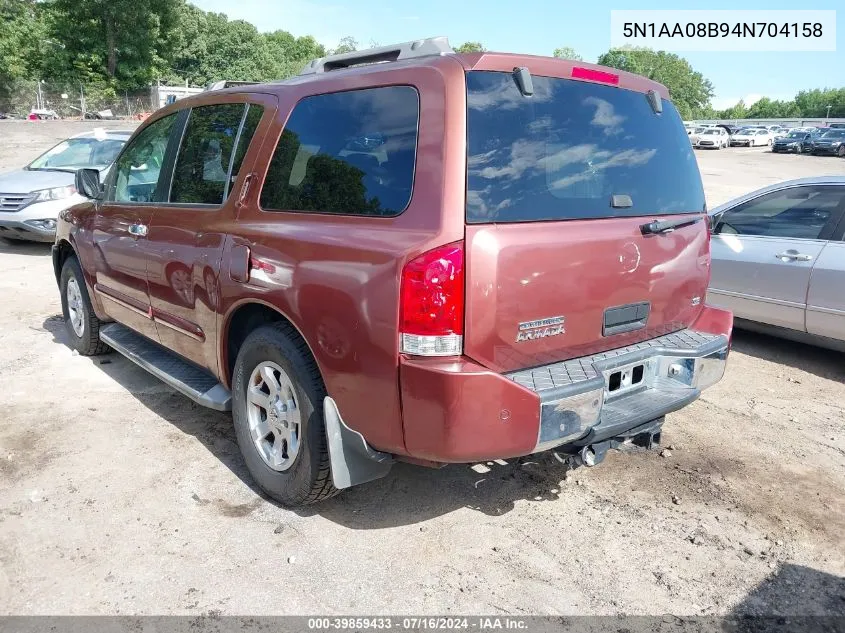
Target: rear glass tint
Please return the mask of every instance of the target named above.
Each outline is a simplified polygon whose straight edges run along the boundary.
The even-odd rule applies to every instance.
[[[643,93],[593,83],[533,76],[534,96],[524,97],[510,73],[474,71],[467,73],[468,129],[467,221],[471,223],[556,220],[703,212],[705,199],[697,163],[679,114],[671,103],[664,100],[662,114],[655,114]],[[629,196],[633,205],[618,209],[611,205],[613,196]]]

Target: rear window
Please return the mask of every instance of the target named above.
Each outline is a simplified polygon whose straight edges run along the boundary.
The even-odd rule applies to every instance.
[[[598,84],[537,76],[533,77],[534,96],[524,97],[510,73],[475,71],[467,73],[468,124],[467,221],[471,223],[557,220],[702,212],[706,204],[697,164],[678,112],[670,102],[664,100],[662,114],[655,114],[643,93]],[[617,209],[611,205],[612,196],[630,196],[632,206]]]

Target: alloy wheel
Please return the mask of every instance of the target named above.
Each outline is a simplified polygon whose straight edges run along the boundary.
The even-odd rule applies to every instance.
[[[266,361],[257,365],[252,373],[247,388],[246,401],[249,428],[252,440],[260,456],[267,466],[276,471],[286,471],[292,466],[300,449],[303,429],[301,414],[293,384],[287,373],[277,363]]]
[[[66,295],[69,321],[76,336],[81,338],[84,332],[83,303],[82,297],[78,283],[75,278],[71,276],[68,280],[66,288]]]

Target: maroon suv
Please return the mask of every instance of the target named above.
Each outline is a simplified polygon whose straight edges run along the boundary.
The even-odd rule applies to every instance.
[[[654,443],[666,414],[689,404],[723,375],[731,337],[732,314],[703,305],[710,272],[709,236],[700,174],[679,116],[664,86],[641,77],[580,62],[498,53],[453,54],[444,37],[317,59],[298,76],[284,82],[208,91],[158,110],[131,137],[102,186],[92,170],[77,173],[77,188],[92,200],[62,214],[53,258],[70,339],[82,355],[117,350],[200,404],[233,412],[238,441],[250,472],[263,490],[286,505],[325,499],[337,490],[384,475],[395,459],[428,465],[517,457],[553,448],[592,466],[620,442]]]

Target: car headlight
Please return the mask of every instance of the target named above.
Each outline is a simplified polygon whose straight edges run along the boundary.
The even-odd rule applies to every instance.
[[[71,196],[77,191],[73,185],[68,186],[58,187],[40,190],[33,192],[35,195],[34,201],[37,202],[57,200],[66,198]]]
[[[41,219],[37,220],[31,220],[25,221],[25,223],[34,227],[41,230],[50,231],[55,231],[57,223],[55,219]]]

